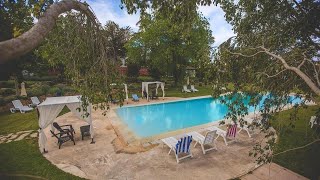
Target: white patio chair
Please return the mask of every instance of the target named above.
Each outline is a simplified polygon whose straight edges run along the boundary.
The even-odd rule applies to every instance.
[[[316,116],[311,116],[309,124],[310,124],[310,125],[312,129],[314,125],[317,124],[316,120]]]
[[[177,139],[173,137],[169,137],[164,139],[162,139],[162,142],[167,145],[170,149],[168,155],[173,150],[175,151],[175,155],[177,163],[181,162],[179,161],[181,160],[190,157],[192,157],[192,155],[190,147],[192,140],[192,136],[185,136],[181,138],[179,139],[181,140],[177,140]],[[178,156],[182,154],[182,155],[185,155],[181,157]]]
[[[239,133],[243,130],[245,130],[250,138],[253,136],[251,135],[256,133],[255,128],[256,126],[255,125],[256,123],[260,124],[261,123],[259,118],[244,117],[244,120],[249,124],[243,124],[242,128],[239,122],[238,124],[238,128],[241,129],[237,132]]]
[[[33,110],[33,108],[26,106],[22,105],[21,101],[19,100],[14,100],[15,101],[12,101],[13,106],[14,104],[14,108],[10,108],[10,110],[13,114],[15,111],[20,111],[20,113],[25,113],[25,112]]]
[[[200,90],[195,89],[194,85],[191,85],[191,91],[194,92],[198,92]]]
[[[34,107],[40,104],[41,103],[39,99],[37,98],[39,97],[31,97],[31,99],[32,103],[27,106],[32,107]]]
[[[224,140],[226,146],[228,146],[228,142],[232,142],[231,141],[227,141],[227,139],[232,139],[232,141],[237,141],[236,137],[237,133],[237,124],[235,124],[231,126],[226,130],[228,131],[225,131],[215,126],[208,127],[207,130],[212,131],[216,131],[217,135],[216,139],[221,136]]]
[[[183,92],[191,93],[189,92],[191,92],[187,87],[187,85],[184,85],[182,91]]]
[[[188,133],[189,136],[193,136],[192,137],[196,142],[194,146],[195,148],[198,143],[202,146],[201,147],[204,155],[206,152],[214,149],[217,150],[216,144],[216,140],[215,138],[216,134],[217,130],[211,131],[207,132],[205,136],[197,132],[192,132]],[[204,145],[210,145],[213,147],[206,149],[205,149]]]

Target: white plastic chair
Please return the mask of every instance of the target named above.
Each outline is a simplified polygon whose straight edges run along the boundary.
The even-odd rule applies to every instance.
[[[182,91],[183,92],[185,92],[190,93],[191,91],[186,87],[188,86],[184,85]]]
[[[191,85],[191,91],[196,92],[200,91],[196,89],[195,89],[194,85]]]
[[[195,148],[198,143],[202,146],[201,147],[204,155],[207,151],[214,150],[214,149],[217,150],[216,143],[216,138],[215,140],[216,133],[217,131],[215,130],[213,131],[211,131],[207,132],[205,136],[197,132],[191,132],[187,134],[191,136],[196,142],[194,146]],[[213,147],[206,149],[205,149],[204,145],[213,145]]]
[[[177,139],[173,137],[169,137],[164,139],[162,139],[162,142],[167,145],[170,149],[168,155],[173,150],[175,151],[175,155],[177,163],[181,162],[179,161],[186,158],[193,157],[191,151],[190,147],[191,145],[192,140],[192,136],[185,136],[181,138],[179,139],[181,140],[177,140]],[[180,157],[178,156],[181,154],[185,154],[184,156]]]
[[[312,129],[314,125],[317,124],[316,120],[316,116],[311,116],[309,124],[310,124],[310,125]]]
[[[37,98],[39,97],[31,97],[32,104],[29,104],[29,107],[33,107],[39,105],[41,103],[39,99]]]
[[[227,139],[234,139],[231,141],[237,141],[236,137],[237,133],[237,125],[235,124],[233,125],[226,130],[228,131],[225,131],[215,126],[208,127],[207,130],[211,131],[215,131],[216,130],[217,135],[216,139],[221,136],[224,140],[226,146],[228,146],[228,142]]]
[[[12,102],[13,106],[14,104],[14,108],[10,108],[10,110],[13,114],[15,111],[20,111],[20,113],[25,113],[25,112],[33,110],[33,108],[27,106],[23,106],[20,100],[15,100],[13,101]]]

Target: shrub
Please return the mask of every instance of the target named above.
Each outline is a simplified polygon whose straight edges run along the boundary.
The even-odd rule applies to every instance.
[[[0,88],[15,88],[15,82],[13,81],[0,81]]]
[[[49,89],[48,92],[49,94],[54,95],[55,95],[59,92],[61,92],[61,89],[57,87],[53,87]]]
[[[0,95],[4,96],[13,95],[15,94],[15,89],[11,88],[1,88],[0,91]]]
[[[76,92],[78,91],[74,88],[70,86],[66,86],[62,88],[63,95],[65,93],[71,93]]]
[[[137,78],[138,82],[151,82],[155,80],[151,77],[149,76],[148,76],[140,76]]]
[[[133,83],[137,82],[137,78],[135,77],[126,77],[125,81],[128,83]]]
[[[41,88],[31,88],[33,89],[29,89],[27,92],[29,97],[38,96],[44,95],[45,94]]]
[[[149,72],[150,76],[157,80],[159,80],[161,76],[161,73],[159,69],[155,67],[151,67],[149,70]]]
[[[54,81],[59,77],[55,76],[44,76],[40,77],[36,76],[31,76],[33,77],[25,77],[25,80],[28,81]]]
[[[47,95],[49,91],[50,87],[49,85],[44,85],[42,87],[41,85],[42,92],[45,94],[43,95]]]
[[[128,63],[127,66],[127,76],[133,78],[137,78],[139,75],[140,66],[138,64],[134,63]]]

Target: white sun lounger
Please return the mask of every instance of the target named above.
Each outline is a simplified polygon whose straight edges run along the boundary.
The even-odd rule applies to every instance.
[[[228,127],[227,131],[221,129],[215,126],[208,127],[207,130],[211,131],[215,131],[216,130],[217,135],[216,139],[221,136],[224,140],[226,146],[228,146],[228,142],[227,139],[233,139],[233,141],[234,141],[238,140],[236,139],[237,131],[237,125],[236,124],[232,125],[229,129]]]
[[[192,157],[191,149],[190,148],[192,140],[192,136],[185,136],[181,138],[179,139],[181,140],[177,140],[177,139],[173,137],[169,137],[164,139],[162,139],[162,142],[167,145],[170,149],[169,153],[168,154],[173,150],[175,151],[175,155],[177,163],[181,162],[179,161],[181,160],[190,157]],[[187,154],[182,157],[179,157],[180,154]]]
[[[310,124],[310,125],[312,129],[314,125],[317,124],[316,120],[316,116],[311,116],[309,124]]]
[[[188,86],[184,85],[182,91],[183,92],[185,92],[190,93],[191,91],[186,87]]]
[[[248,117],[245,117],[244,120],[248,123],[250,124],[244,124],[242,128],[240,124],[238,124],[238,128],[240,128],[239,132],[237,133],[239,133],[243,130],[245,130],[250,138],[253,136],[251,135],[255,133],[255,128],[253,124],[256,123],[261,124],[261,122],[260,118],[256,117],[252,118]]]
[[[211,131],[207,132],[205,136],[197,132],[192,132],[188,133],[189,136],[193,136],[192,137],[196,142],[194,146],[195,148],[198,143],[202,146],[201,147],[204,155],[206,152],[214,149],[217,150],[216,144],[216,140],[215,138],[216,134],[217,130]],[[213,147],[206,149],[203,147],[206,145],[213,145]]]
[[[200,90],[195,89],[194,85],[191,85],[191,91],[194,92],[198,92]]]
[[[37,98],[39,97],[31,97],[31,99],[32,103],[28,105],[30,106],[28,107],[33,107],[39,105],[41,103],[39,99]]]
[[[12,102],[14,106],[14,108],[10,108],[10,110],[13,114],[15,111],[20,111],[20,113],[25,113],[25,112],[33,110],[33,108],[27,106],[23,106],[20,100],[16,100],[12,101]]]

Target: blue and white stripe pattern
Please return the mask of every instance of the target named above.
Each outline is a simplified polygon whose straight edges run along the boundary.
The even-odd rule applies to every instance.
[[[192,140],[192,136],[184,136],[186,137],[182,137],[178,142],[176,145],[176,154],[183,153],[181,152],[185,153],[189,153],[190,151],[190,147]]]

